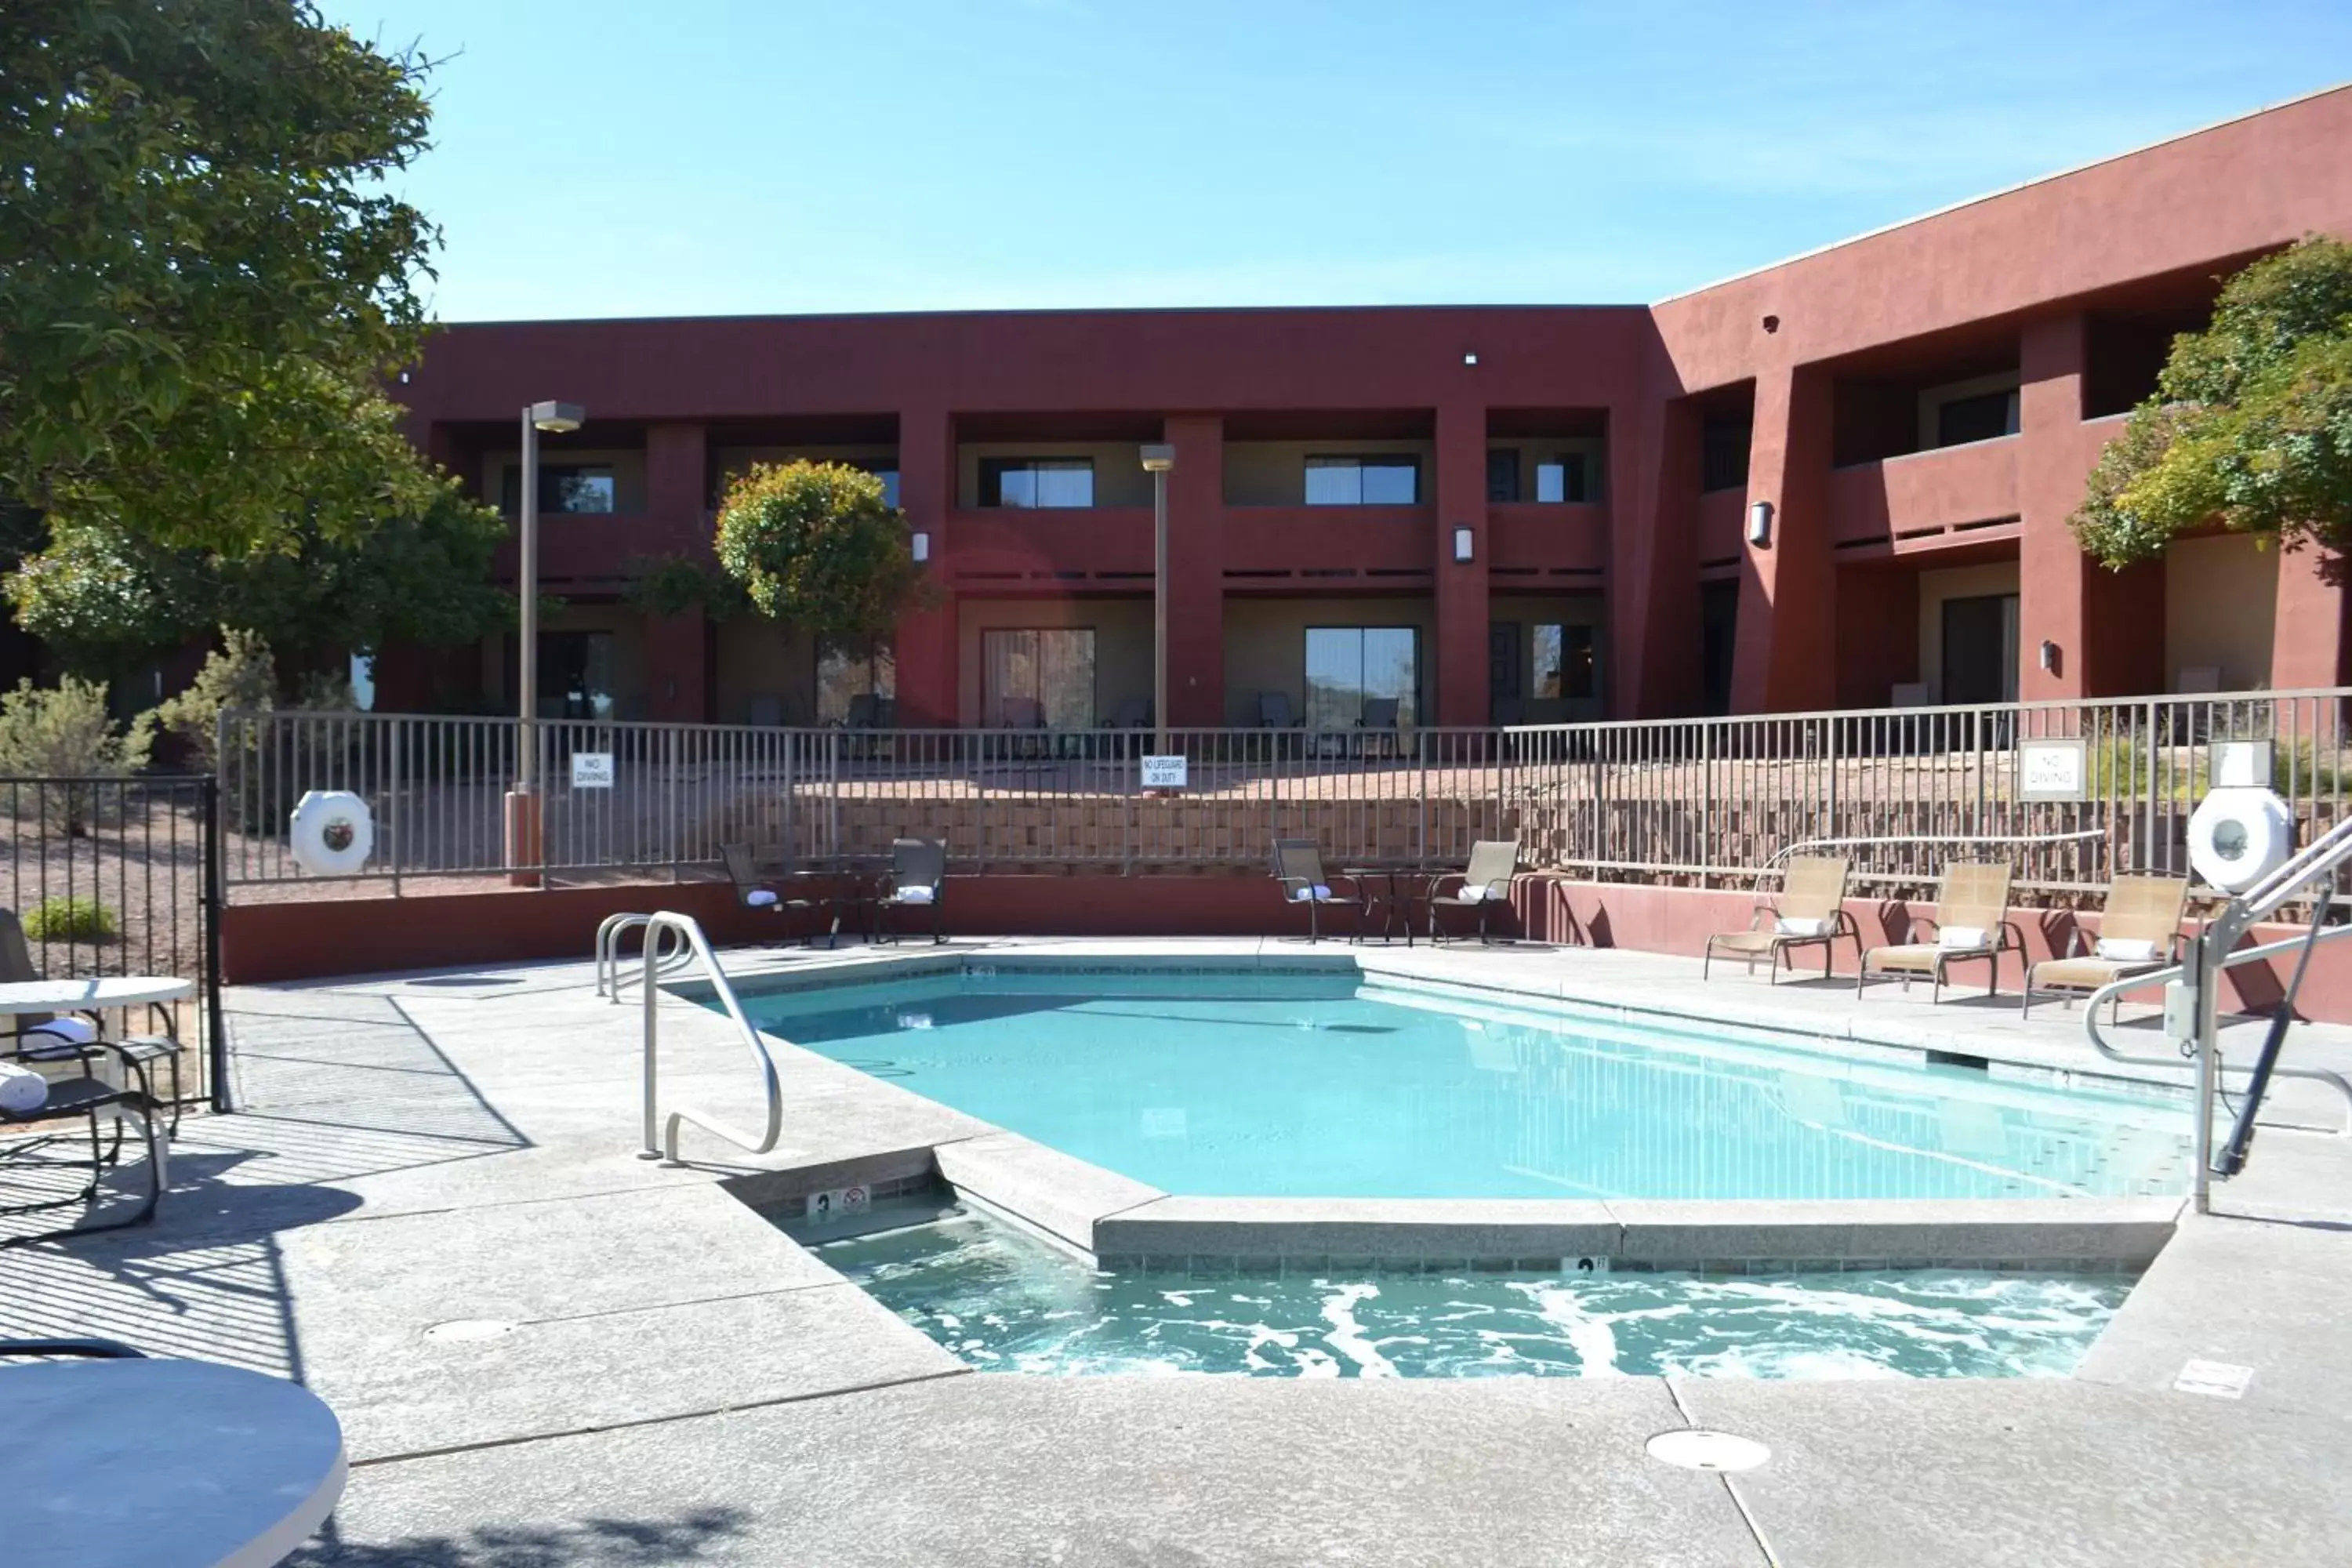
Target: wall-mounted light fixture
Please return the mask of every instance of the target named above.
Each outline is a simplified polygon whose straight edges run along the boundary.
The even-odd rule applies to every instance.
[[[1747,536],[1749,544],[1760,548],[1769,546],[1774,511],[1773,504],[1767,500],[1753,502],[1749,510]]]
[[[2053,640],[2043,639],[2039,643],[2038,657],[2039,668],[2044,672],[2055,673],[2058,669],[2061,655],[2059,645]]]
[[[1475,550],[1475,536],[1473,528],[1468,525],[1455,525],[1453,537],[1453,558],[1458,563],[1466,563],[1474,561]]]
[[[1475,352],[1466,352],[1463,357],[1463,363],[1466,366],[1476,366],[1479,362],[1479,355]]]
[[[919,563],[928,563],[930,552],[930,535],[926,531],[916,531],[911,535],[910,549],[913,561]]]

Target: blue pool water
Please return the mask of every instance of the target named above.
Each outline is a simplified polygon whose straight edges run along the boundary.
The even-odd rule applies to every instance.
[[[788,1040],[1082,1159],[1174,1194],[1203,1195],[1935,1199],[2165,1194],[2186,1188],[2189,1114],[2171,1102],[2011,1082],[1961,1067],[1887,1065],[1478,1004],[1314,975],[1003,973],[744,998],[754,1023]]]
[[[1457,1272],[1205,1274],[1099,1271],[1041,1241],[969,1214],[954,1213],[887,1232],[819,1245],[817,1255],[916,1327],[981,1371],[1055,1373],[1212,1373],[1300,1377],[1664,1374],[1769,1378],[2066,1376],[2128,1293],[2128,1276],[2042,1276],[1958,1270],[1878,1271],[1717,1278],[1670,1272],[1578,1276]]]

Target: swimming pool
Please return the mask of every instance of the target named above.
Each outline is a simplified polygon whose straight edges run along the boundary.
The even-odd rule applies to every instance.
[[[1352,973],[968,972],[927,979],[743,997],[752,1021],[784,1039],[1170,1194],[1214,1196],[1908,1199],[2162,1195],[2185,1190],[2189,1156],[2188,1108],[2153,1098],[2018,1082],[1961,1067],[1874,1062],[1545,1011],[1496,1007],[1433,992],[1366,984]]]
[[[1012,1227],[937,1206],[898,1229],[816,1245],[817,1255],[933,1340],[982,1371],[1050,1373],[1209,1373],[1310,1377],[1664,1374],[1762,1378],[2067,1376],[2129,1290],[2130,1277],[1917,1270],[1708,1278],[1673,1272],[1573,1276],[1456,1271],[1200,1273],[1100,1271]]]

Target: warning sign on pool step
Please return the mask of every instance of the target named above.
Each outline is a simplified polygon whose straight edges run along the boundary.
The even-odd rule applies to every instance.
[[[863,1184],[810,1194],[806,1199],[806,1217],[820,1221],[865,1212],[869,1203],[869,1189]]]

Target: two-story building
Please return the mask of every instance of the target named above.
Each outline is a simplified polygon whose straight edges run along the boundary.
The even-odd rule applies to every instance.
[[[2345,598],[2313,552],[2284,556],[2235,535],[2181,540],[2163,561],[2113,574],[2081,554],[2066,525],[2097,452],[2153,384],[2172,335],[2207,319],[2221,276],[2305,234],[2352,234],[2352,89],[2335,89],[1899,225],[1652,306],[1059,311],[487,323],[445,329],[402,387],[421,447],[510,510],[517,492],[520,409],[542,398],[584,405],[587,425],[542,447],[542,589],[566,601],[543,631],[540,701],[546,713],[790,725],[874,719],[905,727],[1138,722],[1153,687],[1153,487],[1139,449],[1171,443],[1169,720],[1174,725],[1352,724],[1380,702],[1411,723],[1456,725],[2334,684],[2346,677]],[[629,604],[628,580],[659,558],[706,556],[726,478],[752,461],[791,456],[846,460],[885,476],[941,593],[873,642],[837,643],[749,616],[646,616]],[[512,703],[512,639],[457,650],[387,650],[378,662],[378,707],[507,707]]]

